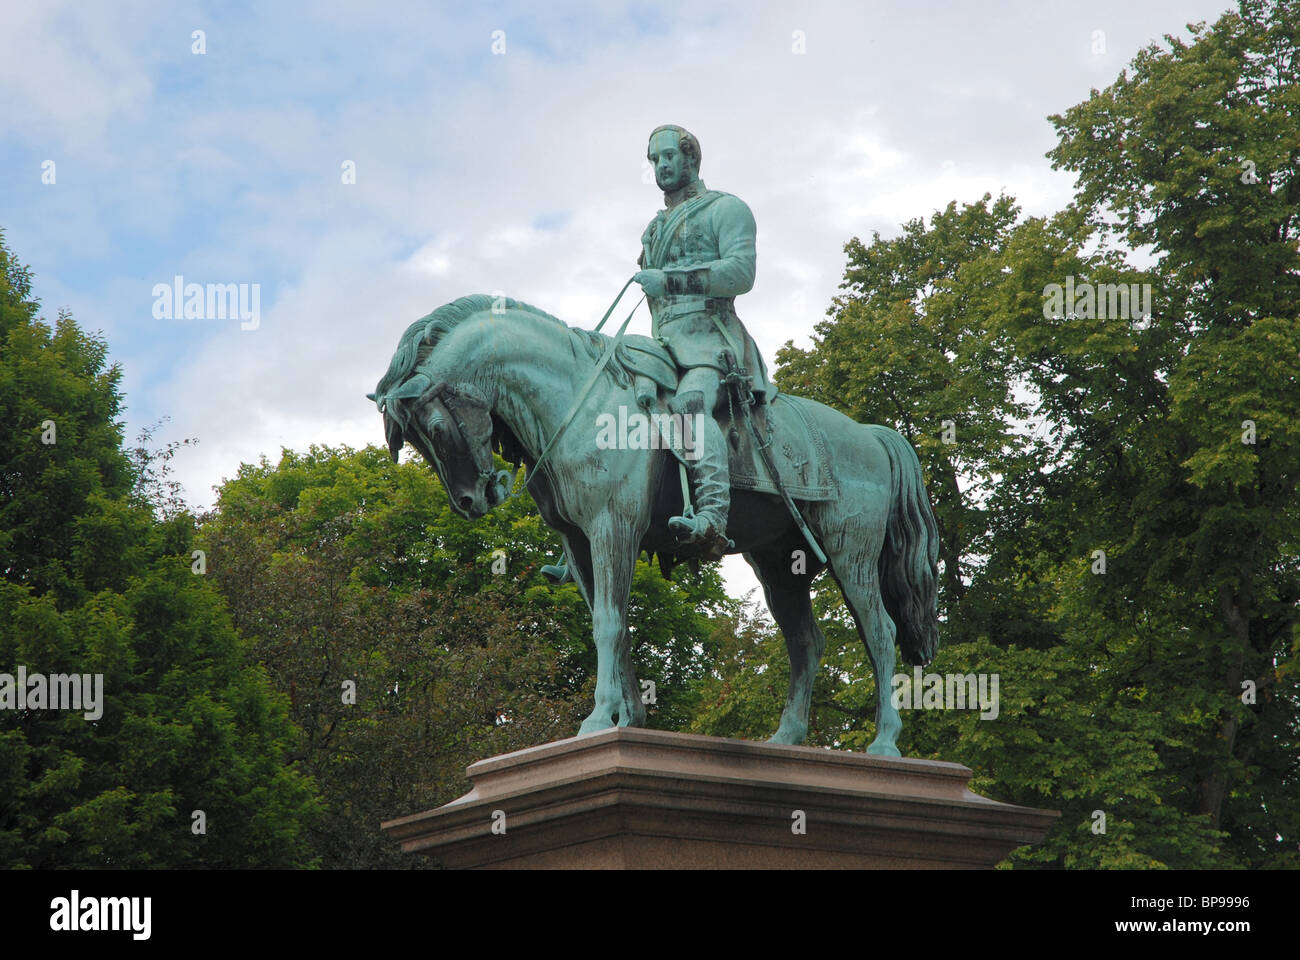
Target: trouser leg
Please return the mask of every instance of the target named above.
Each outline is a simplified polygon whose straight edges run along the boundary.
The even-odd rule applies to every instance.
[[[668,525],[684,542],[702,544],[706,560],[720,558],[731,545],[726,537],[730,486],[725,437],[712,415],[721,389],[718,372],[709,368],[693,368],[684,375],[670,407],[674,413],[681,413],[684,426],[688,423],[690,444],[685,451],[688,472],[695,488],[694,517],[673,517]]]

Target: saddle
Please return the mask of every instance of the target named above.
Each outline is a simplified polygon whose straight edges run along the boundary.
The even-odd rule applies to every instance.
[[[809,400],[779,393],[764,402],[747,407],[757,434],[768,447],[781,483],[791,498],[814,503],[838,499],[839,494],[824,433],[810,415]],[[631,334],[623,339],[618,358],[633,379],[638,403],[646,410],[664,413],[678,383],[677,366],[658,340]],[[731,488],[776,495],[781,493],[743,421],[744,409],[734,401],[723,404],[713,413],[728,440],[728,458]],[[673,450],[673,455],[682,460],[681,451]]]

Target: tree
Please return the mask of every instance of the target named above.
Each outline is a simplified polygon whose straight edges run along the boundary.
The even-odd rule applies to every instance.
[[[1191,45],[1168,36],[1169,50],[1148,46],[1114,85],[1053,120],[1062,142],[1051,154],[1055,165],[1078,173],[1076,203],[1099,233],[1152,248],[1165,310],[1159,327],[1172,360],[1156,374],[1168,383],[1162,430],[1149,432],[1139,477],[1150,492],[1131,513],[1132,541],[1147,543],[1145,588],[1160,590],[1168,617],[1187,631],[1187,674],[1205,694],[1183,761],[1190,772],[1185,794],[1192,810],[1242,840],[1241,858],[1254,866],[1278,861],[1278,833],[1295,840],[1300,820],[1282,790],[1296,787],[1296,624],[1300,617],[1300,514],[1295,495],[1300,470],[1300,24],[1298,0],[1244,0],[1211,28],[1193,24]]]
[[[9,867],[211,867],[302,866],[312,862],[304,831],[319,808],[311,784],[286,763],[285,752],[294,739],[285,708],[233,629],[220,597],[192,565],[193,519],[184,513],[159,521],[139,482],[142,474],[121,449],[119,370],[106,365],[107,345],[81,331],[65,312],[53,331],[38,319],[28,271],[14,260],[0,238],[0,419],[15,427],[0,434],[0,671],[0,814],[0,864]],[[14,688],[20,669],[49,683],[54,675],[80,675],[91,698],[99,675],[102,694],[91,710],[43,709],[33,698],[20,710]]]
[[[124,538],[115,544],[97,542],[108,530],[94,530],[96,517],[128,496],[134,483],[128,460],[121,454],[119,367],[106,365],[106,344],[81,332],[67,312],[60,312],[54,331],[37,319],[38,302],[32,297],[30,271],[13,258],[0,236],[0,342],[5,346],[0,371],[0,406],[6,426],[0,437],[0,572],[8,581],[29,585],[39,594],[53,592],[60,603],[78,603],[100,587],[123,587],[122,566],[102,561],[120,551],[129,559],[138,555],[144,534],[140,526],[118,531]]]

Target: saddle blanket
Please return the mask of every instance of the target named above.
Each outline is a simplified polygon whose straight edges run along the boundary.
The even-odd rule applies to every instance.
[[[776,467],[786,492],[795,500],[824,501],[837,499],[839,494],[834,478],[824,433],[812,419],[809,400],[782,393],[768,403],[749,407],[755,431],[768,448],[769,458]],[[734,408],[734,422],[726,412],[718,419],[728,442],[731,487],[737,489],[774,494],[779,494],[740,409]]]
[[[787,492],[794,500],[819,501],[836,500],[839,495],[824,434],[811,417],[813,401],[777,392],[768,402],[748,407],[755,431],[765,444]],[[727,440],[731,486],[736,489],[779,495],[779,490],[770,475],[739,406],[726,405],[718,411],[717,420]],[[658,392],[663,403],[677,384],[677,368],[660,343],[650,338],[632,335],[626,337],[616,355],[618,361],[635,378],[642,378],[637,393],[644,393],[647,402]]]

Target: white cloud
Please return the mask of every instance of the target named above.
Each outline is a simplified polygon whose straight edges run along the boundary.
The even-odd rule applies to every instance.
[[[240,21],[162,2],[103,6],[42,2],[7,4],[0,42],[0,147],[29,166],[54,149],[70,155],[51,194],[28,168],[0,171],[18,190],[8,242],[36,271],[39,291],[76,305],[82,324],[108,331],[114,355],[130,360],[126,381],[132,428],[169,413],[173,435],[200,438],[176,463],[192,499],[210,504],[209,486],[278,447],[382,441],[378,417],[364,398],[382,373],[400,332],[415,318],[463,294],[501,289],[576,324],[592,326],[635,267],[641,232],[662,199],[642,178],[646,134],[661,122],[682,123],[702,138],[705,182],[749,202],[759,227],[757,284],[737,306],[769,361],[787,339],[804,344],[839,286],[848,238],[896,234],[898,223],[1005,189],[1030,213],[1048,213],[1068,201],[1071,182],[1042,156],[1056,141],[1047,119],[1109,81],[1142,44],[1195,18],[1214,19],[1220,0],[1135,5],[1117,0],[1051,7],[1028,0],[995,12],[954,3],[883,10],[837,4],[678,4],[649,27],[616,4],[505,7],[488,13],[413,3],[360,12],[353,4],[244,10]],[[148,314],[148,287],[180,273],[204,282],[261,282],[261,329],[242,333],[235,322],[207,321],[163,327]],[[209,53],[189,55],[189,30],[207,24]],[[1107,56],[1088,54],[1091,30],[1107,29]],[[491,30],[507,31],[508,54],[491,55]],[[356,162],[357,184],[340,183],[342,161]],[[791,53],[794,30],[804,30],[807,54]],[[633,332],[649,332],[643,307]]]

